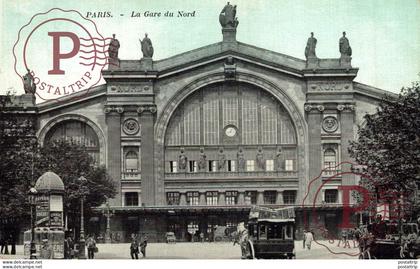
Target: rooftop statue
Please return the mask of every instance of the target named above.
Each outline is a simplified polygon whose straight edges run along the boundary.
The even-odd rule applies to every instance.
[[[314,33],[312,32],[311,31],[311,36],[308,38],[307,43],[305,50],[305,56],[307,59],[311,57],[316,57],[316,52],[315,52],[317,41],[318,40],[314,37]]]
[[[24,85],[25,94],[32,94],[34,95],[36,91],[36,86],[34,82],[34,78],[29,69],[27,69],[27,75],[26,73],[23,77],[23,81]]]
[[[219,21],[221,25],[223,28],[230,27],[236,28],[239,23],[239,22],[236,16],[236,5],[234,6],[231,5],[230,2],[227,2],[227,3],[223,9],[222,10],[219,16]]]
[[[119,41],[115,38],[115,34],[113,34],[113,36],[109,45],[108,50],[109,57],[113,59],[118,59],[118,53],[120,46],[120,45]]]
[[[144,39],[142,40],[139,39],[141,43],[141,47],[144,59],[145,58],[149,58],[153,57],[154,50],[150,38],[148,38],[148,34],[146,32]]]
[[[341,54],[341,57],[350,57],[352,54],[352,50],[349,44],[349,41],[346,36],[346,32],[343,32],[343,36],[340,38],[339,43],[339,50]]]

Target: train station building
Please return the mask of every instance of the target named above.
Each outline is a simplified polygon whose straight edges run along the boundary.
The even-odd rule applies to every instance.
[[[337,58],[321,59],[311,52],[312,40],[308,40],[305,60],[239,42],[236,38],[237,23],[222,22],[221,41],[161,60],[154,60],[149,54],[140,59],[124,60],[114,58],[114,64],[102,72],[106,84],[53,101],[47,101],[36,105],[37,137],[41,144],[57,139],[72,139],[84,145],[99,165],[105,165],[116,186],[117,196],[109,201],[112,216],[110,223],[111,233],[127,241],[131,233],[147,234],[150,241],[164,241],[166,232],[174,232],[178,240],[188,241],[200,232],[211,241],[216,226],[235,226],[241,221],[246,221],[252,204],[273,207],[295,206],[298,213],[297,226],[298,232],[303,229],[302,206],[318,208],[318,221],[325,223],[330,231],[338,233],[341,219],[342,195],[339,186],[357,184],[357,177],[349,173],[351,166],[338,164],[351,161],[348,151],[349,141],[356,139],[357,125],[363,125],[364,113],[374,113],[377,105],[387,92],[355,81],[358,71],[351,63],[351,53],[337,52]],[[97,215],[87,220],[88,233],[105,234],[106,220],[104,206],[96,209]]]

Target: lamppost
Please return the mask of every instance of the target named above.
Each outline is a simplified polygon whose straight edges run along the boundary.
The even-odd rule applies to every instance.
[[[86,259],[85,248],[85,244],[84,225],[84,201],[85,197],[84,188],[84,183],[88,181],[87,180],[85,177],[81,176],[78,179],[78,180],[81,184],[81,221],[79,245],[79,259]]]
[[[105,239],[105,243],[110,243],[112,242],[111,235],[110,222],[110,218],[114,215],[112,211],[111,210],[108,199],[107,197],[106,208],[106,212],[104,209],[103,212],[102,212],[106,218],[107,222],[106,224]]]
[[[30,253],[30,259],[36,259],[36,253],[35,234],[35,219],[36,217],[34,216],[36,211],[36,198],[37,190],[33,187],[31,188],[30,189],[28,195],[31,208],[31,234]]]

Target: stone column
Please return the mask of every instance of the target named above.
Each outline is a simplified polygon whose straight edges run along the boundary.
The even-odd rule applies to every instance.
[[[154,173],[154,115],[152,111],[147,109],[143,108],[140,115],[141,133],[142,140],[141,145],[141,187],[143,195],[142,201],[146,206],[155,205],[156,186],[155,182]]]
[[[341,162],[347,161],[348,162],[355,162],[350,158],[350,154],[348,153],[349,141],[354,139],[354,133],[353,129],[354,125],[354,105],[346,105],[344,109],[341,112]],[[354,174],[342,174],[342,185],[356,185],[356,180]],[[351,172],[351,166],[347,164],[341,166],[342,172]]]
[[[206,205],[206,199],[205,192],[200,192],[199,200],[199,204],[202,205]]]
[[[238,192],[238,199],[237,204],[240,205],[244,205],[245,203],[245,193],[243,192]]]
[[[225,193],[223,192],[219,192],[218,205],[223,205],[227,204],[225,202]]]
[[[264,192],[262,191],[258,191],[257,194],[257,205],[263,205],[264,203]]]
[[[305,109],[307,112],[307,116],[309,136],[309,182],[318,176],[321,170],[322,166],[321,159],[322,161],[321,142],[321,135],[322,113],[325,108],[321,105],[313,106],[315,105],[305,105]],[[320,178],[313,182],[309,191],[308,199],[305,202],[305,204],[312,204],[315,198],[316,189],[317,190],[321,184],[322,179]],[[316,201],[317,204],[321,202],[321,198],[318,194]]]
[[[180,194],[180,205],[187,205],[186,194],[185,192],[181,193]]]
[[[121,189],[121,113],[123,112],[123,108],[112,108],[106,107],[105,110],[107,127],[108,131],[107,135],[108,137],[107,141],[108,155],[108,172],[114,182],[117,192],[114,198],[109,201],[111,206],[120,206],[122,198]]]
[[[277,205],[284,205],[283,196],[283,191],[277,191],[277,195],[276,202]]]

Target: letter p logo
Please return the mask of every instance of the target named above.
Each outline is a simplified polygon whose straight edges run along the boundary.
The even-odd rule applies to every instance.
[[[60,60],[63,59],[68,59],[74,57],[79,52],[80,46],[80,41],[77,35],[73,33],[69,32],[48,32],[48,35],[52,37],[53,39],[53,69],[48,71],[48,74],[57,75],[62,75],[66,73],[64,71],[60,69]],[[67,37],[71,39],[73,43],[73,47],[71,51],[67,53],[61,53],[60,50],[60,38],[62,37]]]

